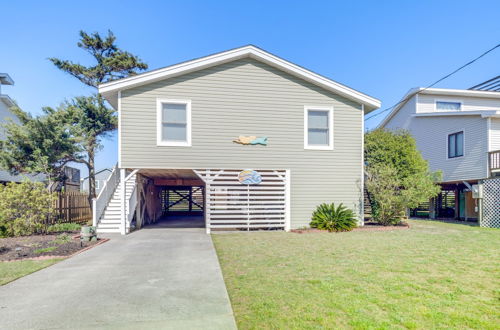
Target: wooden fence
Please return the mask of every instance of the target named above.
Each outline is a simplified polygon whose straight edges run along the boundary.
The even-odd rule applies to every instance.
[[[55,216],[51,220],[52,223],[66,223],[73,222],[83,224],[92,221],[92,214],[88,199],[88,194],[76,191],[68,191],[57,193],[57,198],[54,203]]]

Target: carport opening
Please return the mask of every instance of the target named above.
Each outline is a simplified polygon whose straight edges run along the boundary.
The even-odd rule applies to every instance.
[[[157,169],[143,169],[138,172],[148,183],[148,192],[146,199],[146,203],[153,212],[150,222],[144,223],[144,226],[169,228],[205,228],[205,219],[204,215],[205,203],[205,183],[192,170],[180,169],[167,169],[163,170]]]

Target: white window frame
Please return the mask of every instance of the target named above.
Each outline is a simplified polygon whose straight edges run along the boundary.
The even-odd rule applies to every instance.
[[[177,146],[190,147],[192,146],[191,133],[191,100],[170,99],[166,99],[158,98],[157,101],[157,146]],[[182,104],[186,105],[186,141],[166,141],[162,139],[162,108],[163,104]]]
[[[334,150],[334,141],[333,137],[334,131],[333,127],[334,122],[333,118],[334,114],[334,108],[331,106],[309,106],[305,105],[304,108],[304,149],[315,150]],[[309,145],[308,140],[308,113],[310,110],[315,111],[328,111],[328,122],[329,144],[325,146]]]
[[[465,129],[460,129],[462,130],[457,130],[448,132],[446,136],[446,159],[449,160],[461,159],[465,157],[466,145]],[[461,132],[462,132],[463,140],[463,152],[461,156],[449,157],[449,137],[452,135],[460,133]]]
[[[434,111],[437,112],[448,112],[459,111],[463,111],[463,101],[459,100],[453,100],[449,99],[447,100],[439,99],[435,99],[434,102]],[[460,105],[460,109],[458,110],[441,110],[437,108],[437,104],[438,102],[449,103],[459,103]]]

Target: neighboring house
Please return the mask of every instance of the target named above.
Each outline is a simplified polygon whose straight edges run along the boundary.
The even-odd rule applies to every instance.
[[[477,184],[480,180],[500,175],[500,92],[491,90],[484,90],[484,85],[477,85],[474,90],[439,89],[435,88],[415,88],[409,91],[403,98],[400,104],[383,120],[380,127],[392,130],[401,129],[409,130],[416,140],[417,145],[423,156],[429,163],[431,171],[442,171],[442,193],[429,205],[430,217],[463,219],[469,220],[478,218],[478,209],[477,200],[472,197],[471,186]]]
[[[5,85],[14,85],[14,81],[8,74],[4,73],[0,73],[0,140],[3,140],[5,137],[5,131],[2,125],[6,123],[10,120],[19,123],[19,120],[15,114],[11,112],[10,108],[14,106],[15,102],[6,94],[3,94],[2,87]],[[4,184],[8,182],[21,182],[25,178],[32,180],[39,181],[43,181],[45,177],[42,175],[37,175],[35,176],[27,174],[21,175],[11,175],[8,171],[0,169],[0,183]]]
[[[120,232],[125,235],[130,229],[174,213],[203,214],[207,231],[221,229],[289,229],[308,225],[313,211],[320,203],[342,203],[355,211],[362,224],[363,204],[363,116],[379,107],[380,101],[253,46],[246,46],[103,84],[98,90],[118,112],[119,130],[118,168],[110,175],[105,191],[95,203],[95,221],[100,232]]]
[[[99,195],[100,192],[106,181],[109,177],[112,172],[112,169],[106,168],[96,172],[95,175],[96,194]],[[86,178],[81,179],[81,191],[84,192],[88,192],[89,190],[89,177],[84,177]]]

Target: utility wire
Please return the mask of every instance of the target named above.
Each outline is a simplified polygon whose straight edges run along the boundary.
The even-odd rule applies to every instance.
[[[477,57],[450,73],[443,77],[426,87],[413,94],[412,94],[395,104],[390,107],[384,109],[377,113],[365,118],[364,120],[366,121],[376,117],[394,108],[400,104],[406,102],[407,100],[415,95],[420,93],[434,86],[435,85],[451,76],[464,68],[472,64],[489,53],[496,49],[500,47],[500,43],[497,45],[481,54],[481,55]]]

